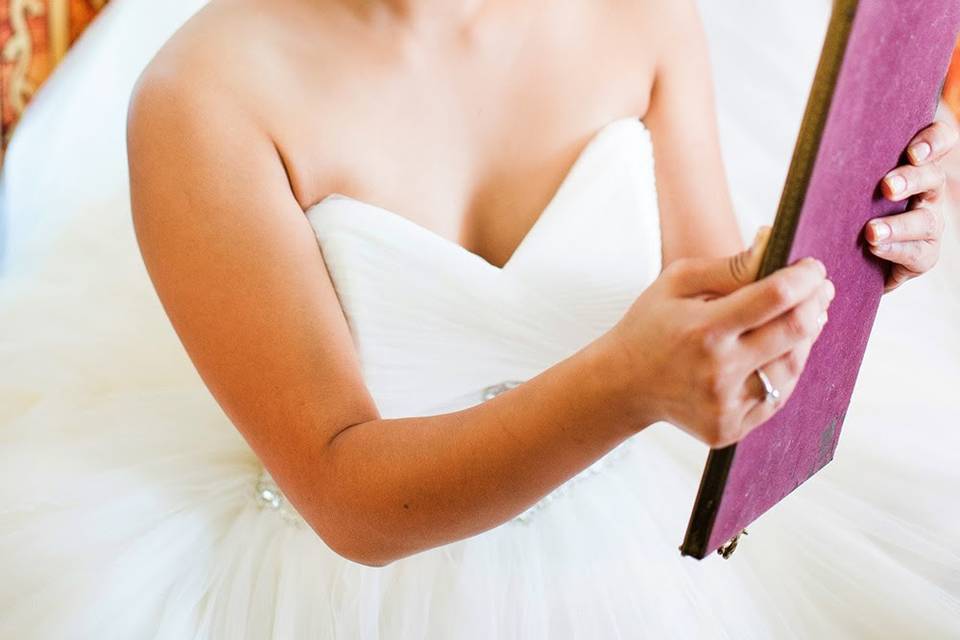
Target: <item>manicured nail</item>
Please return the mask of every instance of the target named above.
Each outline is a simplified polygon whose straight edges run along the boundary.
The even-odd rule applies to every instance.
[[[811,256],[808,256],[795,263],[798,264],[815,266],[822,276],[825,276],[827,272],[824,264],[819,260]]]
[[[822,327],[825,325],[828,319],[828,315],[826,311],[823,311],[818,317],[817,321],[819,326]]]
[[[897,195],[907,188],[907,184],[906,179],[897,174],[886,176],[885,181],[892,195]]]
[[[871,225],[875,239],[878,240],[882,240],[888,238],[891,234],[890,226],[886,223],[878,221],[873,221]]]
[[[826,282],[827,291],[827,295],[828,301],[832,301],[834,299],[836,292],[835,285],[829,279]]]
[[[888,251],[890,247],[890,244],[879,244],[874,247],[874,251],[877,253],[884,253]]]
[[[930,145],[926,142],[920,142],[915,144],[909,148],[908,153],[914,162],[922,162],[929,156],[932,150]]]

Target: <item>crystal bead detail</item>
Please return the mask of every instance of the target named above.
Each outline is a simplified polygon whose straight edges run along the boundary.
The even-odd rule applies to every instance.
[[[262,481],[257,484],[257,494],[260,501],[263,506],[268,506],[274,509],[279,509],[284,499],[283,494],[276,489],[265,486]]]
[[[485,388],[482,393],[482,400],[487,401],[508,390],[516,387],[520,385],[522,381],[506,381],[499,384],[493,385]]]
[[[289,522],[299,525],[305,524],[302,518],[290,504],[269,473],[264,469],[261,473],[255,486],[255,495],[258,506],[278,512],[283,518]]]

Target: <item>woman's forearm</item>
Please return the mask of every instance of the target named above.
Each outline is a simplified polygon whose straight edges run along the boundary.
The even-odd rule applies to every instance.
[[[364,564],[381,565],[417,552],[474,535],[509,520],[651,422],[616,373],[616,354],[600,339],[520,386],[476,406],[461,411],[434,416],[376,420],[351,426],[331,439],[317,463],[322,489],[301,510],[318,533],[339,553]]]

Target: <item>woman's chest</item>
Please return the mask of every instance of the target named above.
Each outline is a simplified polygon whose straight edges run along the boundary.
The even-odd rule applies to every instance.
[[[274,120],[277,147],[283,157],[296,198],[304,210],[334,191],[387,208],[502,267],[554,194],[590,137],[602,126],[620,117],[645,114],[653,77],[652,54],[647,61],[634,55],[626,66],[622,48],[595,36],[565,43],[555,34],[532,35],[527,46],[510,46],[500,55],[431,55],[419,64],[408,60],[375,64],[358,54],[353,62],[307,74],[296,101],[283,101]]]

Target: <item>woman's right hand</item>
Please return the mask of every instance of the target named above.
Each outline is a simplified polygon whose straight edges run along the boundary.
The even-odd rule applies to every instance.
[[[626,383],[632,411],[644,425],[663,420],[678,426],[712,447],[722,447],[738,441],[769,418],[790,396],[804,367],[809,351],[826,321],[826,310],[835,293],[822,262],[807,257],[756,282],[756,276],[770,228],[763,228],[750,249],[733,257],[680,259],[667,266],[657,280],[636,300],[621,320],[602,338],[618,364],[616,370]],[[761,367],[781,394],[777,407],[765,401],[765,391],[755,371]]]

